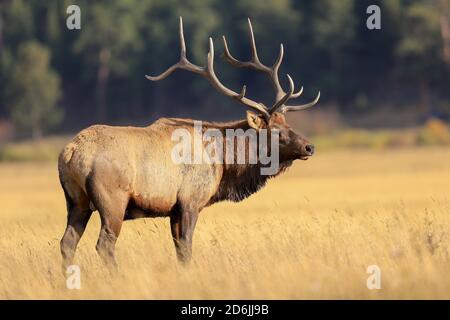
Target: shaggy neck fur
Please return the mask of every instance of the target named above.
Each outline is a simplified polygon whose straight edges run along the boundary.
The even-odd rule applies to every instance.
[[[285,171],[292,164],[293,160],[281,161],[278,172],[273,175],[261,175],[261,169],[262,165],[258,162],[257,164],[237,164],[236,158],[237,156],[235,151],[235,160],[233,164],[223,164],[222,177],[217,192],[210,203],[227,200],[238,202],[248,197],[262,188],[270,178],[274,177]],[[246,120],[239,121],[224,123],[203,123],[206,127],[219,129],[225,134],[225,129],[243,129],[244,131],[250,128]],[[224,142],[224,160],[226,157],[226,150]],[[248,144],[245,145],[248,151]]]

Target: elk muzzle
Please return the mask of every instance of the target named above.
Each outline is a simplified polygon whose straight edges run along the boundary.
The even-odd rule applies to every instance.
[[[303,140],[299,141],[299,159],[304,160],[306,160],[315,153],[315,149],[314,145],[309,142],[302,139]]]

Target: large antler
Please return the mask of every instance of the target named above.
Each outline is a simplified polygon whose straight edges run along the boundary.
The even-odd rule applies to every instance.
[[[177,69],[182,69],[199,74],[206,78],[213,86],[217,90],[222,93],[261,113],[266,119],[270,119],[270,114],[264,105],[249,99],[245,97],[246,91],[246,86],[244,85],[240,93],[238,93],[224,86],[217,77],[214,71],[214,48],[212,38],[209,38],[209,52],[207,58],[207,67],[201,67],[189,62],[186,56],[186,47],[184,38],[182,17],[180,17],[179,24],[179,31],[181,51],[180,56],[180,61],[169,68],[158,76],[150,76],[146,75],[146,78],[153,81],[161,80],[165,78]]]
[[[258,56],[256,46],[253,30],[250,19],[248,19],[252,55],[250,61],[243,62],[236,59],[231,55],[228,46],[225,36],[223,36],[224,50],[222,57],[233,66],[240,68],[251,68],[267,74],[275,89],[276,93],[275,104],[269,109],[269,114],[271,114],[278,111],[284,113],[290,111],[294,111],[303,110],[313,106],[317,103],[320,97],[320,91],[313,102],[303,105],[298,105],[288,106],[284,104],[291,99],[297,98],[303,93],[303,87],[296,93],[294,93],[294,84],[292,78],[288,75],[287,75],[289,82],[289,89],[286,93],[281,87],[278,75],[279,68],[282,62],[284,53],[283,44],[280,44],[280,49],[278,57],[272,67],[269,67],[261,63]]]

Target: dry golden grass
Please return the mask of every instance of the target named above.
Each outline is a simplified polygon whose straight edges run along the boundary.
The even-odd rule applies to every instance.
[[[167,219],[145,219],[125,223],[117,247],[120,275],[112,277],[106,272],[94,249],[99,228],[98,214],[94,215],[79,246],[75,262],[82,267],[82,290],[67,290],[60,268],[59,240],[65,228],[65,203],[60,188],[55,164],[0,164],[0,298],[55,298],[59,299],[84,298],[144,298],[148,299],[179,298],[250,298],[286,299],[317,298],[359,298],[363,299],[398,298],[450,298],[450,253],[449,249],[450,211],[450,149],[425,148],[384,151],[336,151],[318,155],[306,162],[297,163],[287,174],[270,182],[262,191],[240,204],[224,203],[203,210],[194,237],[194,257],[192,265],[186,269],[177,264]],[[366,286],[366,267],[373,264],[379,265],[382,273],[382,289],[370,291]]]

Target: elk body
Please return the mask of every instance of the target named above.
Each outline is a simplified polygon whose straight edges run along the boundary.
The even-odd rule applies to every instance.
[[[272,175],[261,175],[262,164],[212,163],[192,164],[174,163],[171,154],[174,144],[171,137],[174,130],[184,129],[196,136],[193,119],[163,118],[147,127],[120,127],[96,125],[81,131],[61,152],[58,165],[60,180],[66,199],[68,214],[67,226],[61,242],[64,269],[72,263],[76,248],[93,211],[98,210],[101,220],[101,229],[96,248],[101,258],[110,265],[116,266],[114,248],[124,220],[146,217],[169,217],[172,236],[174,241],[178,259],[184,263],[191,259],[193,233],[199,214],[204,207],[223,200],[239,201],[258,191],[268,179],[281,173],[297,159],[305,160],[314,153],[314,147],[302,136],[294,132],[286,122],[284,114],[289,111],[303,110],[316,104],[320,95],[310,104],[292,106],[285,104],[291,99],[300,96],[302,89],[295,94],[293,80],[288,76],[290,88],[287,92],[282,90],[278,77],[278,70],[283,58],[283,45],[273,67],[263,66],[258,57],[252,27],[249,19],[252,60],[242,63],[231,56],[225,38],[223,38],[225,47],[224,58],[234,67],[255,69],[269,76],[276,91],[275,103],[271,108],[247,98],[245,85],[239,94],[226,87],[218,80],[213,68],[214,54],[213,42],[210,37],[210,47],[206,67],[197,66],[187,61],[182,22],[180,17],[181,60],[157,77],[146,76],[151,81],[161,80],[179,68],[202,75],[220,92],[253,109],[256,113],[248,112],[245,120],[222,123],[203,122],[203,129],[213,129],[223,132],[230,129],[235,129],[276,132],[279,137],[279,169]],[[255,151],[246,143],[247,155]],[[230,152],[224,147],[224,153]]]

